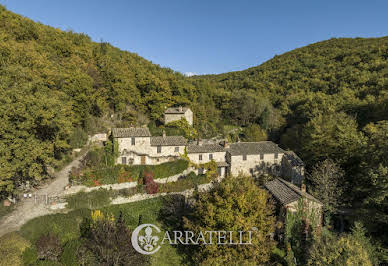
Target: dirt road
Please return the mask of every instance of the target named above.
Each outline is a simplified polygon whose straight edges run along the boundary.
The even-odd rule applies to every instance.
[[[18,230],[24,224],[28,221],[36,217],[45,215],[56,212],[49,209],[43,204],[36,204],[33,198],[31,199],[24,199],[20,202],[18,204],[15,210],[0,220],[0,236],[10,232]],[[84,155],[81,155],[73,161],[59,172],[55,173],[55,178],[48,184],[39,189],[35,192],[37,195],[60,196],[62,195],[65,187],[68,183],[68,176],[69,172],[73,166],[78,166],[80,162]]]

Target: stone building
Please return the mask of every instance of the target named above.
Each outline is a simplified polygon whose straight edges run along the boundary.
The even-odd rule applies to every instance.
[[[213,160],[217,163],[217,170],[219,176],[224,176],[228,173],[229,167],[225,160],[226,156],[226,151],[224,146],[220,144],[198,144],[192,145],[187,145],[187,154],[191,162],[198,164],[202,164],[207,163]],[[203,169],[199,169],[197,173],[201,174],[205,171]]]
[[[282,164],[282,177],[288,180],[293,184],[300,186],[304,180],[305,166],[304,162],[292,151],[286,151],[283,157]]]
[[[187,142],[185,138],[181,136],[162,136],[152,137],[148,129],[149,128],[114,128],[112,131],[112,135],[115,140],[117,140],[119,148],[118,147],[119,156],[116,163],[123,164],[138,164],[149,165],[158,164],[179,158],[183,153]]]
[[[180,107],[171,107],[166,110],[164,114],[164,124],[167,124],[174,121],[178,121],[182,119],[180,118],[184,118],[187,120],[188,124],[192,126],[193,124],[193,113],[190,108],[186,107],[178,106]]]
[[[230,166],[230,173],[233,175],[238,175],[239,173],[252,175],[254,176],[260,174],[270,173],[278,176],[280,169],[280,164],[285,151],[280,148],[274,143],[270,141],[262,141],[260,142],[246,142],[232,143],[227,149],[227,154],[226,161]]]
[[[304,184],[301,188],[281,178],[277,178],[273,180],[268,182],[264,186],[270,193],[274,198],[278,204],[277,208],[278,212],[278,217],[285,217],[287,211],[294,213],[297,211],[299,204],[303,203],[303,210],[308,212],[308,214],[313,214],[317,220],[320,225],[322,221],[322,208],[323,204],[319,200],[315,198],[311,195],[307,193]]]
[[[255,177],[265,174],[270,174],[276,176],[286,175],[288,178],[292,179],[294,184],[301,184],[304,169],[303,162],[293,153],[284,151],[276,144],[270,141],[227,143],[226,141],[206,142],[202,141],[188,145],[186,139],[182,136],[152,136],[147,128],[136,128],[116,128],[112,129],[112,136],[118,142],[119,148],[119,156],[117,160],[117,164],[151,165],[158,164],[178,159],[186,152],[190,161],[198,165],[207,163],[213,160],[217,163],[219,176],[223,176],[230,174],[235,176],[241,173]],[[198,168],[198,174],[204,173],[204,169]]]

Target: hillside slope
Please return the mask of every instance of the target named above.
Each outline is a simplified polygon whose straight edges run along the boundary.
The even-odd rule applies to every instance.
[[[361,119],[376,120],[387,119],[386,109],[382,110],[377,105],[382,104],[386,108],[388,97],[388,37],[380,38],[346,38],[332,39],[312,44],[275,57],[259,66],[250,68],[246,70],[215,75],[200,76],[194,78],[209,80],[229,91],[244,90],[252,90],[256,93],[270,98],[272,103],[281,110],[283,115],[290,114],[307,99],[323,97],[341,109],[357,114]],[[319,108],[326,109],[328,104],[321,102]],[[364,110],[362,106],[372,110]]]
[[[215,110],[211,102],[208,89],[200,90],[192,85],[191,81],[181,74],[154,64],[135,54],[117,49],[109,44],[92,42],[87,35],[67,32],[37,23],[29,19],[13,13],[0,6],[0,118],[2,122],[0,126],[0,192],[4,195],[26,180],[40,180],[46,176],[46,166],[52,164],[59,160],[72,148],[72,141],[78,143],[83,130],[90,134],[101,129],[101,121],[107,120],[109,114],[115,114],[115,121],[124,121],[124,125],[134,124],[143,125],[150,120],[158,120],[166,107],[176,104],[189,105],[194,109],[199,118],[196,123],[197,128],[205,127]]]

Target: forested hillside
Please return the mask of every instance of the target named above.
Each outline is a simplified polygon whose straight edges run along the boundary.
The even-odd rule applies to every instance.
[[[124,121],[126,125],[146,124],[151,120],[157,121],[166,107],[176,104],[189,105],[195,110],[197,118],[196,126],[213,135],[207,123],[218,116],[210,97],[211,91],[205,87],[195,88],[188,79],[181,74],[154,64],[135,54],[117,49],[106,43],[95,43],[86,35],[67,32],[37,23],[8,11],[0,5],[0,165],[0,191],[4,195],[12,191],[19,184],[27,180],[35,181],[45,177],[48,165],[53,165],[79,143],[78,139],[82,134],[91,133],[101,130],[101,124],[114,113],[116,121]]]
[[[279,126],[269,129],[270,137],[280,142],[281,147],[292,149],[298,153],[307,164],[307,169],[314,174],[307,177],[308,190],[326,203],[326,211],[348,208],[354,217],[363,220],[371,232],[387,245],[388,241],[387,229],[388,213],[388,37],[379,38],[333,39],[317,43],[277,56],[261,65],[243,71],[196,77],[194,79],[211,81],[219,90],[215,101],[224,119],[232,119],[231,123],[244,123],[247,127],[251,123],[258,123],[262,128],[266,128],[265,120]],[[269,100],[274,107],[272,114],[277,114],[268,120],[252,119],[234,121],[229,112],[237,112],[245,116],[256,113],[257,105],[250,99],[235,101],[247,94],[259,96]],[[344,175],[335,167],[322,163],[325,159],[329,159],[344,171]],[[331,171],[335,172],[336,178],[329,180],[322,180],[324,175]]]
[[[210,137],[220,134],[232,141],[241,140],[256,141],[268,138],[279,142],[282,147],[295,150],[307,164],[308,170],[317,168],[320,162],[330,159],[344,170],[344,177],[338,180],[338,204],[329,209],[346,207],[365,222],[370,232],[380,236],[381,241],[387,241],[388,201],[388,37],[361,39],[333,39],[317,43],[277,56],[261,65],[243,71],[214,75],[187,77],[170,69],[163,68],[132,53],[120,50],[107,43],[94,43],[87,35],[64,31],[40,24],[8,11],[0,5],[0,194],[5,196],[13,192],[16,187],[27,180],[34,182],[46,177],[48,165],[54,165],[79,144],[80,136],[103,130],[104,123],[115,125],[157,125],[165,108],[174,105],[187,105],[193,109],[195,116],[194,126],[201,137]],[[320,189],[313,179],[308,179],[309,190],[313,193]]]

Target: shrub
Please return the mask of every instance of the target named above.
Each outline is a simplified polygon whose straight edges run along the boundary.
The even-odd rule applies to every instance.
[[[144,183],[147,194],[153,194],[157,193],[159,189],[159,185],[154,181],[152,172],[146,172],[144,175]]]
[[[80,148],[85,145],[88,139],[88,135],[87,134],[82,128],[79,127],[75,129],[70,137],[69,143],[72,148]]]
[[[38,259],[44,260],[57,261],[63,250],[59,240],[56,236],[51,233],[46,234],[48,235],[42,235],[38,240],[36,243],[36,247],[37,251]]]
[[[0,238],[0,265],[21,265],[22,263],[22,255],[25,250],[29,246],[29,242],[17,233],[13,232],[5,235]]]
[[[101,154],[102,149],[94,149],[96,150],[92,150],[87,153],[84,159],[84,165],[91,167],[96,167],[100,165],[102,160],[102,154]]]
[[[33,246],[25,249],[22,256],[24,266],[25,265],[32,265],[37,261],[38,257],[36,248]]]
[[[120,213],[119,217],[115,222],[115,219],[104,218],[96,220],[91,224],[90,231],[84,239],[84,243],[82,253],[85,254],[89,253],[94,255],[95,259],[99,265],[143,265],[148,262],[147,256],[144,256],[135,251],[131,243],[131,233]]]
[[[77,258],[77,253],[79,246],[80,248],[81,242],[78,240],[70,240],[72,241],[68,241],[64,247],[64,248],[60,261],[63,265],[70,266],[75,266],[79,265]]]
[[[201,175],[197,176],[194,172],[190,172],[186,177],[181,178],[175,182],[171,182],[163,184],[160,187],[160,192],[178,192],[183,191],[187,189],[195,188],[197,185],[202,184],[208,183],[212,180],[206,175]]]
[[[110,204],[111,199],[110,201],[111,191],[104,189],[101,188],[99,189],[88,193],[84,192],[80,192],[74,195],[67,197],[68,207],[68,208],[75,209],[87,208],[92,209],[99,208]]]

